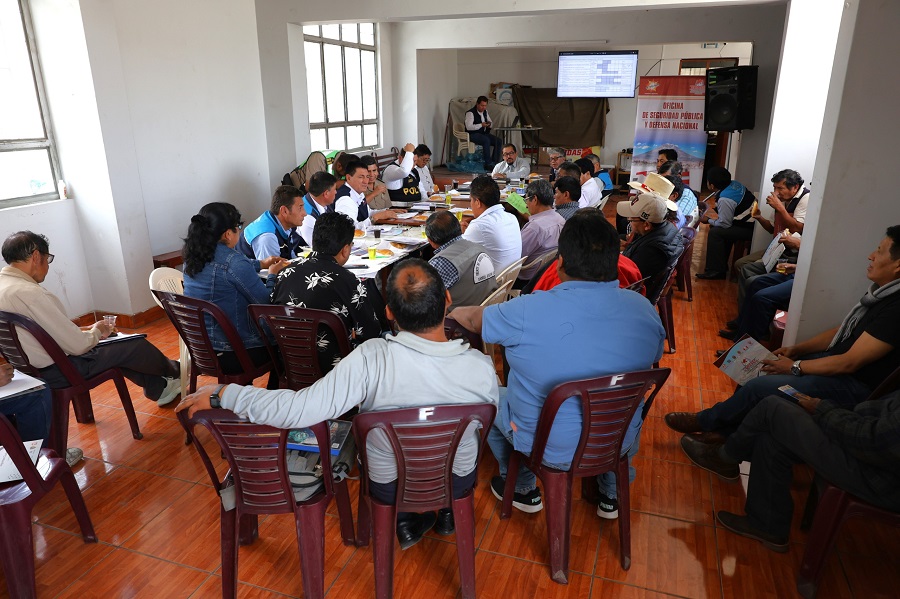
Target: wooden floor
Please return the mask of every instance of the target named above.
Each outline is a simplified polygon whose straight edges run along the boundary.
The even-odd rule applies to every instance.
[[[731,317],[735,286],[725,281],[695,282],[693,303],[676,291],[674,305],[678,350],[661,361],[674,372],[645,423],[635,464],[638,476],[632,487],[632,568],[626,572],[619,566],[617,522],[598,519],[593,508],[577,498],[572,512],[571,582],[564,587],[549,580],[545,514],[528,515],[515,511],[511,520],[499,520],[498,503],[485,485],[497,468],[489,452],[482,462],[476,496],[477,593],[482,599],[555,598],[702,598],[795,597],[795,577],[807,536],[797,529],[798,507],[788,554],[776,554],[716,526],[713,510],[743,511],[743,485],[727,483],[689,464],[678,445],[679,436],[664,426],[662,416],[670,410],[698,410],[728,397],[732,384],[711,365],[714,350],[724,347],[715,331]],[[130,385],[144,439],[134,441],[111,383],[92,394],[97,424],[79,425],[72,420],[69,444],[83,448],[86,458],[75,471],[101,542],[85,546],[77,534],[77,524],[59,487],[36,507],[34,528],[39,596],[77,598],[141,597],[174,599],[220,597],[218,500],[192,448],[186,446],[171,407],[160,409]],[[895,567],[900,548],[898,530],[884,530],[856,522],[844,527],[818,597],[898,597],[900,573]],[[261,521],[259,541],[240,551],[241,598],[302,597],[301,575],[291,516],[272,516]],[[430,536],[404,553],[397,550],[394,597],[428,599],[458,598],[459,581],[453,537]],[[345,599],[374,597],[372,551],[342,546],[333,504],[326,522],[326,596]],[[141,330],[170,357],[178,356],[176,336],[168,322],[158,321]],[[794,486],[795,503],[801,506],[810,482],[809,471],[801,467]],[[696,245],[694,273],[702,256],[702,243]],[[0,596],[7,597],[5,583],[0,583]]]

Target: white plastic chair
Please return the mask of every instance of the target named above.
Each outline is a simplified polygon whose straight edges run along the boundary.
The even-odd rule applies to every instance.
[[[522,265],[520,271],[528,271],[533,269],[535,273],[539,272],[542,268],[554,260],[558,254],[558,250],[555,248],[542,254],[527,264]],[[521,290],[517,289],[510,289],[509,294],[510,298],[517,297],[521,294]]]
[[[161,267],[155,269],[150,273],[149,282],[150,289],[177,293],[184,294],[184,287],[183,282],[184,276],[182,272],[176,269],[168,267]],[[189,382],[191,360],[187,347],[179,335],[179,349],[181,392],[183,398],[187,396],[187,391]],[[151,294],[155,302],[162,308],[162,304],[154,294]]]
[[[471,153],[475,152],[475,145],[470,139],[468,132],[467,132],[463,123],[455,123],[453,127],[453,134],[458,143],[457,155],[465,153]]]
[[[481,303],[481,307],[486,307],[492,305],[501,303],[509,299],[509,293],[514,281],[514,279],[501,284],[498,288]],[[488,343],[483,343],[482,351],[493,360],[494,358],[494,344]]]
[[[512,284],[516,280],[521,269],[527,257],[522,257],[511,264],[499,274],[495,276],[497,283],[501,286],[508,281]]]

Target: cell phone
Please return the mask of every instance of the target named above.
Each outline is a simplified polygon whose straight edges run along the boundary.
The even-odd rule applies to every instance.
[[[777,389],[786,396],[786,398],[795,403],[799,403],[800,399],[808,400],[812,400],[812,397],[797,390],[790,385],[782,385]]]

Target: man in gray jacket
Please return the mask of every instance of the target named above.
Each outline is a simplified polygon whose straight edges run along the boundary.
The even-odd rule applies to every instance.
[[[301,391],[264,389],[252,386],[226,385],[206,385],[180,403],[178,410],[194,411],[216,407],[229,409],[253,422],[288,429],[301,428],[339,416],[357,405],[362,412],[438,404],[467,403],[498,403],[499,394],[496,373],[490,359],[461,340],[447,340],[443,327],[444,316],[451,300],[437,271],[421,259],[407,259],[395,267],[387,283],[388,317],[396,320],[402,332],[394,336],[368,340],[339,362],[331,372],[313,385]],[[397,474],[395,458],[386,438],[372,434],[368,441],[370,491],[378,501],[394,503]],[[397,513],[397,534],[402,550],[412,546],[437,522],[436,531],[441,534],[451,534],[454,530],[452,511],[444,509],[438,514]],[[460,497],[473,487],[476,479],[478,434],[473,428],[459,444],[453,467],[454,497]],[[211,398],[217,394],[221,402]]]
[[[434,212],[427,220],[425,226],[425,234],[434,251],[434,256],[428,263],[436,268],[445,286],[451,295],[453,307],[479,305],[498,287],[494,265],[483,246],[463,238],[459,222],[449,210]]]

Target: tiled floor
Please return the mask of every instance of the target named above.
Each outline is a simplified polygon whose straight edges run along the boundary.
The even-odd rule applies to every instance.
[[[666,428],[661,417],[670,410],[695,410],[727,397],[730,381],[710,365],[714,350],[723,347],[715,331],[730,317],[735,289],[731,282],[695,282],[693,303],[677,291],[673,302],[679,350],[661,361],[674,372],[644,426],[632,495],[632,568],[626,572],[619,565],[617,524],[597,518],[592,507],[577,499],[573,508],[570,584],[559,585],[549,579],[545,516],[515,513],[510,520],[499,520],[498,503],[484,485],[497,467],[489,454],[482,462],[476,498],[476,572],[479,597],[503,599],[533,598],[794,597],[794,581],[807,536],[797,529],[798,507],[789,554],[776,554],[716,526],[712,514],[715,509],[742,510],[743,486],[728,484],[690,465],[678,446],[678,435]],[[84,449],[86,459],[75,471],[101,542],[88,545],[81,543],[74,518],[59,488],[37,506],[34,515],[39,597],[109,598],[114,597],[195,598],[221,596],[217,499],[193,450],[185,445],[172,408],[160,409],[130,386],[144,439],[133,441],[113,387],[109,384],[92,395],[97,424],[79,425],[72,421],[70,444]],[[900,577],[894,566],[900,551],[900,533],[853,521],[841,534],[819,597],[897,597]],[[289,516],[271,516],[261,521],[259,541],[240,550],[240,596],[246,598],[302,597],[302,586],[293,525]],[[396,554],[395,597],[438,599],[458,597],[459,580],[453,539],[431,535],[414,548]],[[374,597],[372,550],[342,546],[333,504],[326,522],[326,596],[349,599]],[[166,321],[158,321],[142,330],[169,356],[177,356],[176,336]],[[794,501],[802,505],[810,480],[808,471],[798,467]],[[695,269],[702,255],[702,239],[695,253]],[[3,582],[0,597],[8,596]]]

